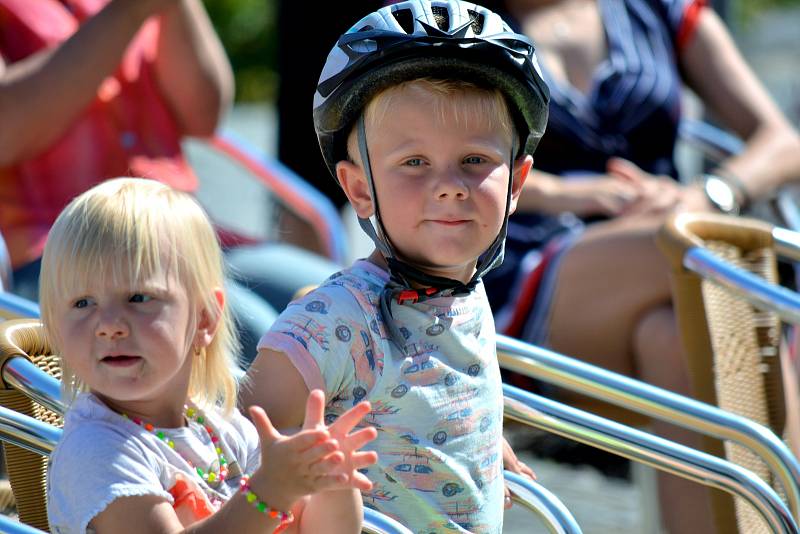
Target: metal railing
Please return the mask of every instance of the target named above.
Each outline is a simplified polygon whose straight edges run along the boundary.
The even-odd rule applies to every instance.
[[[573,517],[557,497],[535,482],[506,471],[505,476],[512,492],[513,500],[537,515],[552,533],[579,534],[582,532]],[[66,408],[62,400],[59,381],[41,370],[24,357],[15,357],[8,360],[2,370],[2,379],[9,385],[21,391],[44,406],[62,415]],[[49,456],[61,435],[61,430],[41,421],[0,406],[0,439],[40,454]],[[372,534],[406,534],[410,531],[395,521],[372,510],[365,509],[364,532]]]
[[[799,533],[798,528],[788,508],[770,486],[753,473],[740,466],[708,454],[559,403],[508,385],[504,385],[506,417],[607,451],[704,485],[722,490],[746,500],[759,512],[774,533]]]
[[[5,319],[32,318],[39,318],[40,312],[38,304],[8,292],[0,292],[0,318]]]
[[[717,438],[735,441],[747,447],[763,459],[781,482],[786,492],[789,506],[795,518],[800,517],[800,464],[788,448],[771,430],[750,420],[722,410],[718,408],[560,354],[524,343],[506,336],[498,336],[497,349],[501,367],[652,417],[679,425]]]

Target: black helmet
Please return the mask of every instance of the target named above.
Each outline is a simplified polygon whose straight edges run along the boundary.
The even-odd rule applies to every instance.
[[[513,173],[510,166],[505,219],[498,235],[478,261],[475,274],[468,283],[430,275],[398,258],[383,226],[371,172],[362,112],[372,97],[385,88],[418,78],[460,79],[488,88],[498,88],[505,96],[519,136],[519,149],[509,155],[511,160],[523,153],[532,154],[544,132],[548,113],[549,91],[541,76],[531,41],[524,36],[513,32],[497,14],[476,4],[452,0],[435,1],[411,0],[382,8],[362,19],[340,38],[328,56],[314,98],[314,123],[320,146],[327,165],[334,176],[337,162],[347,159],[347,136],[356,124],[363,165],[375,206],[374,221],[359,218],[359,223],[385,257],[390,269],[391,279],[384,292],[382,307],[389,318],[392,297],[397,296],[399,301],[469,293],[483,275],[502,261],[509,211]],[[418,284],[429,288],[422,293],[414,289]]]
[[[314,98],[313,111],[315,128],[325,161],[334,176],[336,162],[347,159],[346,138],[365,105],[380,90],[407,80],[423,77],[463,79],[482,86],[495,87],[505,94],[521,140],[520,151],[532,155],[544,132],[548,113],[549,90],[542,78],[531,41],[526,37],[516,33],[495,13],[478,5],[457,0],[441,1],[411,0],[382,8],[362,19],[340,38],[327,57]]]

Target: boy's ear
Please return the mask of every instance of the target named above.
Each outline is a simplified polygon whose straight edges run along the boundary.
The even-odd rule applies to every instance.
[[[365,174],[359,166],[352,162],[344,160],[336,163],[336,170],[337,178],[354,210],[359,217],[364,218],[368,218],[374,213],[374,209],[370,189]]]
[[[515,211],[519,197],[523,189],[524,184],[532,168],[533,160],[532,155],[526,155],[514,161],[513,179],[511,195],[511,201],[509,209],[509,213],[513,213]]]
[[[225,303],[225,296],[224,291],[220,288],[215,288],[213,292],[215,299],[217,305],[215,309],[209,309],[205,306],[202,306],[199,311],[198,322],[194,342],[195,348],[208,347],[212,341],[222,318],[222,313]]]

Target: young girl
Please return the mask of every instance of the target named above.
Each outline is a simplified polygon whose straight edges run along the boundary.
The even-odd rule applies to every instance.
[[[206,215],[192,198],[155,181],[123,178],[102,183],[73,200],[60,215],[50,233],[42,261],[41,306],[46,335],[62,359],[64,395],[72,403],[66,417],[63,437],[53,454],[48,483],[48,510],[51,527],[56,533],[77,532],[359,532],[362,506],[357,489],[370,489],[370,483],[358,470],[376,462],[376,454],[356,451],[377,435],[373,428],[350,432],[370,409],[367,403],[358,404],[328,428],[323,423],[324,394],[315,390],[308,398],[303,429],[289,438],[278,433],[260,407],[249,410],[255,427],[235,410],[237,386],[232,373],[236,343],[225,302],[221,251]]]

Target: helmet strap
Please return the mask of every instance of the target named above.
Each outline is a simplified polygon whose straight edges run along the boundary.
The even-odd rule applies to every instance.
[[[359,225],[372,240],[387,262],[391,278],[389,294],[398,294],[400,305],[405,301],[414,302],[440,296],[463,295],[472,291],[481,277],[501,263],[504,255],[504,246],[508,223],[514,176],[514,158],[517,148],[515,140],[511,151],[504,220],[498,235],[486,251],[479,258],[475,273],[467,284],[460,281],[428,274],[399,259],[382,222],[367,145],[364,114],[360,113],[356,123],[356,130],[360,157],[373,202],[373,215],[369,218],[358,217]],[[413,285],[424,286],[428,290],[415,290]],[[415,298],[406,298],[410,290],[415,293]]]

